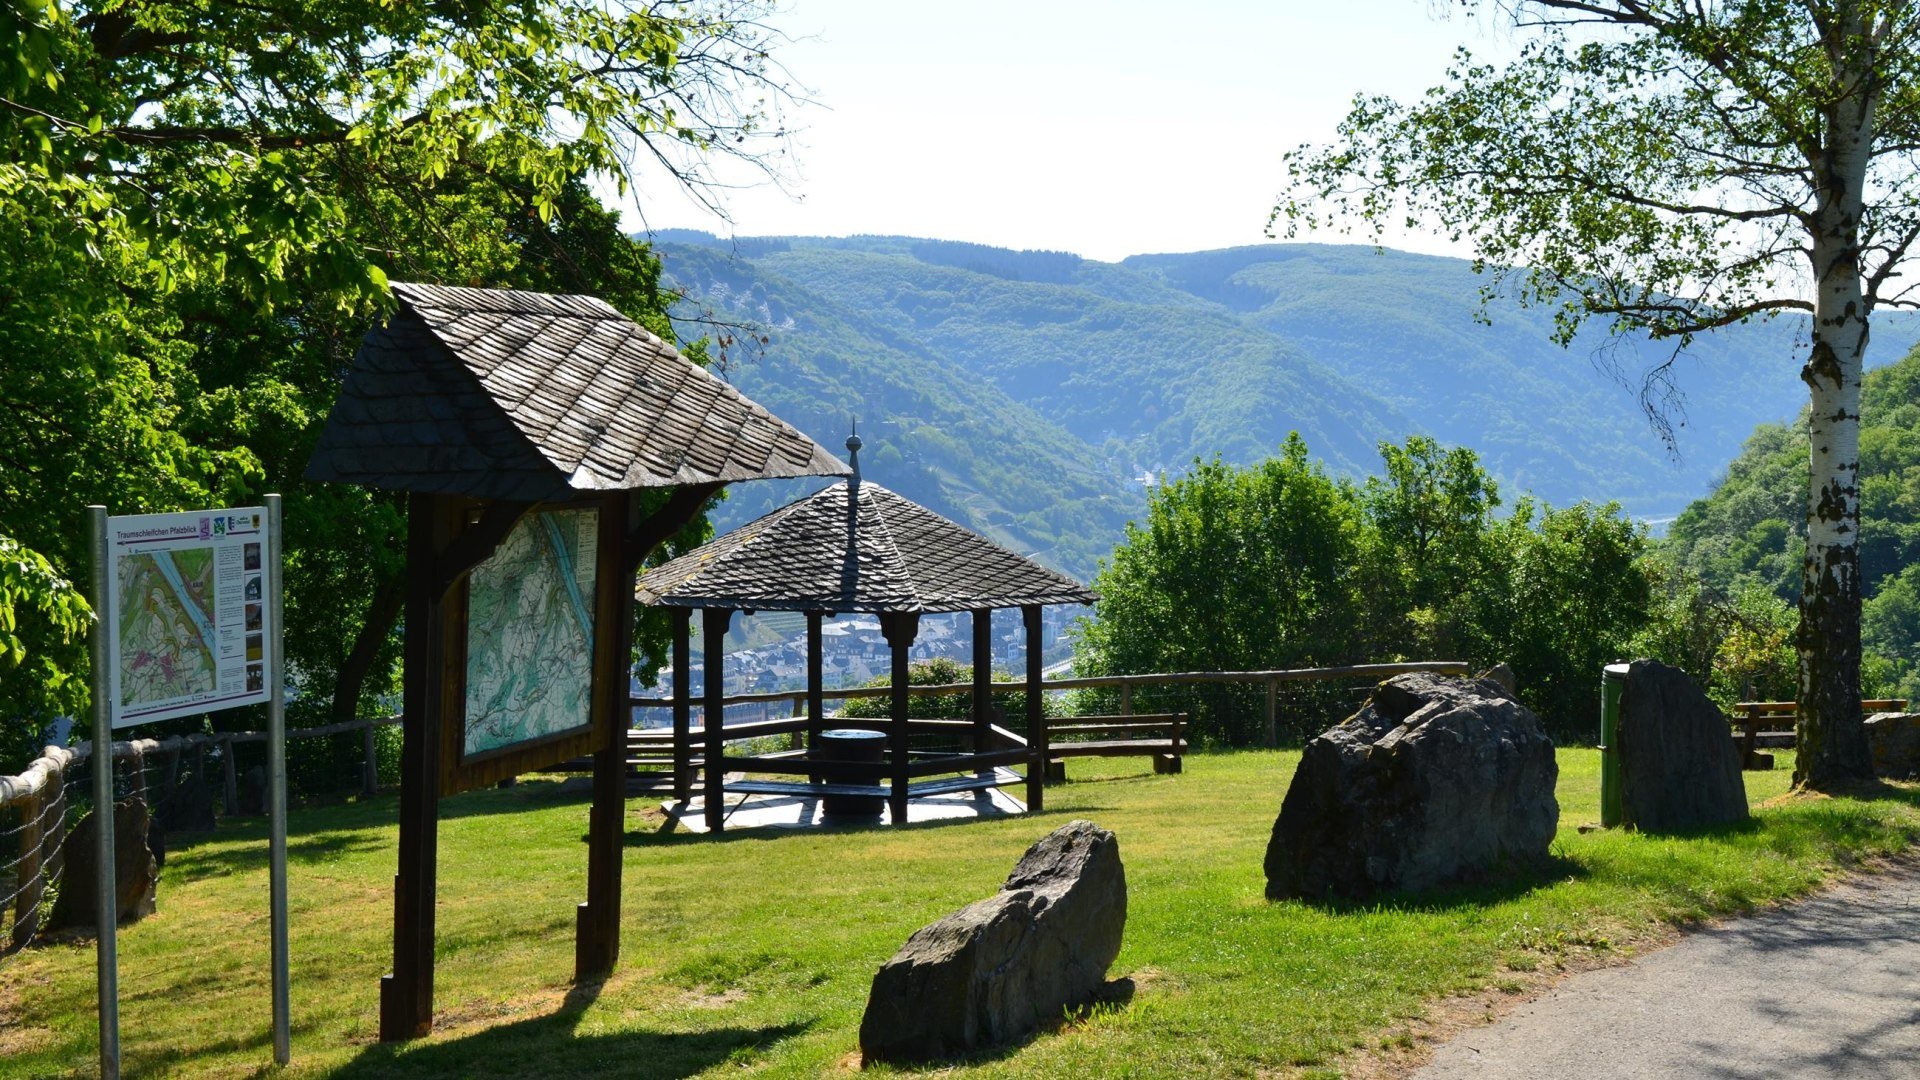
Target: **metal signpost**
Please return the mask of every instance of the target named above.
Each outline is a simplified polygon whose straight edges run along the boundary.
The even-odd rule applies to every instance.
[[[264,506],[109,518],[105,506],[88,506],[96,619],[92,637],[94,804],[98,870],[98,962],[101,1077],[111,1080],[119,1076],[117,925],[112,731],[145,723],[257,703],[269,705],[268,786],[270,829],[273,1044],[276,1064],[290,1061],[290,1011],[286,868],[286,797],[280,495],[268,494]]]

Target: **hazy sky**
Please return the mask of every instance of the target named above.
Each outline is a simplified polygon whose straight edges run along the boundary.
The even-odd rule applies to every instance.
[[[1505,33],[1467,20],[1437,0],[1277,0],[1265,3],[1194,0],[1184,5],[1082,0],[977,1],[963,6],[903,0],[793,0],[772,21],[794,40],[778,52],[820,105],[794,110],[793,168],[786,192],[767,185],[726,194],[731,226],[659,182],[641,191],[645,226],[701,228],[724,235],[893,233],[1072,252],[1106,260],[1140,252],[1192,250],[1262,242],[1268,213],[1282,182],[1280,154],[1302,141],[1326,141],[1356,92],[1382,92],[1409,99],[1437,82],[1458,45],[1482,54],[1507,51]],[[1395,236],[1393,246],[1445,252],[1438,238]],[[630,206],[629,225],[644,224]]]

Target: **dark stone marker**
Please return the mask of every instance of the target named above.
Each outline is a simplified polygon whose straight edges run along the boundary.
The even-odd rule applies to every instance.
[[[1418,891],[1473,877],[1501,864],[1545,859],[1558,824],[1554,749],[1538,718],[1495,681],[1415,673],[1383,681],[1354,716],[1317,737],[1307,745],[1274,826],[1265,861],[1268,898],[1363,898],[1388,891]]]
[[[158,864],[148,844],[149,814],[144,801],[133,799],[113,805],[115,857],[116,909],[118,922],[131,922],[156,911]],[[63,844],[65,870],[60,890],[49,924],[49,930],[97,928],[96,813],[88,813],[69,832]]]
[[[1889,779],[1908,779],[1920,775],[1920,713],[1879,713],[1867,719],[1865,725],[1870,753],[1876,776]]]
[[[1638,660],[1630,664],[1622,695],[1617,739],[1622,788],[1622,825],[1646,832],[1672,832],[1740,822],[1749,817],[1739,752],[1728,720],[1684,672],[1652,660]]]
[[[1029,848],[999,892],[915,932],[875,976],[859,1035],[866,1061],[921,1062],[952,1058],[1019,1040],[1069,1008],[1093,1001],[1120,949],[1126,915],[1125,876],[1115,835],[1086,821],[1072,821]]]
[[[164,828],[167,832],[202,833],[215,831],[217,821],[213,786],[198,770],[189,769],[182,772],[171,789],[156,804],[153,814],[155,828]]]

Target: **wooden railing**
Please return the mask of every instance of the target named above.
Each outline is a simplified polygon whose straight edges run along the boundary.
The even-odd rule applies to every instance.
[[[1265,734],[1268,745],[1276,745],[1278,689],[1284,683],[1366,678],[1379,680],[1416,671],[1459,676],[1470,673],[1467,663],[1456,661],[1427,661],[1259,671],[1158,673],[1091,676],[1043,681],[1041,693],[1094,688],[1118,689],[1121,715],[1131,715],[1134,688],[1189,684],[1239,684],[1265,686]],[[792,717],[803,717],[807,692],[803,689],[727,695],[723,705],[789,702]],[[838,701],[887,697],[892,689],[884,686],[823,690],[823,700]],[[918,697],[969,693],[974,686],[969,682],[910,686],[908,695]],[[671,698],[632,694],[630,704],[635,707],[671,708]],[[1027,686],[1023,680],[1007,680],[990,683],[993,693],[1023,692]],[[788,725],[786,720],[752,721],[752,725]],[[726,725],[729,738],[748,725]],[[781,726],[782,731],[804,730],[800,728]],[[696,697],[691,704],[697,708],[701,701]],[[760,729],[759,734],[774,733],[768,729]]]

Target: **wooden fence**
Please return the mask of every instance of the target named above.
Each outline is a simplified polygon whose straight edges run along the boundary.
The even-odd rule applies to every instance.
[[[1178,685],[1229,684],[1262,686],[1265,690],[1265,738],[1269,747],[1278,743],[1277,710],[1279,689],[1283,684],[1348,679],[1382,680],[1399,674],[1422,672],[1450,675],[1470,674],[1468,664],[1458,661],[1424,661],[1261,671],[1160,673],[1095,676],[1050,680],[1042,683],[1042,693],[1087,689],[1117,689],[1121,715],[1132,715],[1132,698],[1136,688]],[[723,705],[762,703],[771,706],[788,702],[790,718],[803,715],[808,692],[801,690],[733,694],[723,698]],[[887,686],[822,690],[822,700],[837,701],[886,697],[892,692]],[[972,683],[913,685],[908,692],[915,697],[970,693]],[[672,699],[645,695],[631,695],[632,707],[671,708]],[[1024,692],[1025,682],[1009,680],[990,683],[993,693]],[[697,710],[701,702],[697,698],[690,704]]]
[[[21,774],[0,777],[0,840],[12,841],[0,845],[0,957],[28,945],[45,921],[42,903],[49,892],[56,890],[64,865],[64,843],[68,829],[70,774],[92,757],[92,744],[84,743],[71,747],[48,746]],[[207,750],[216,750],[221,762],[224,814],[239,814],[239,779],[234,746],[267,741],[266,732],[228,732],[112,742],[112,760],[128,764],[128,794],[150,804],[147,770],[157,764],[163,796],[174,788],[184,757],[195,755],[195,777],[204,777]],[[398,723],[398,718],[372,718],[287,731],[289,741],[363,731],[362,794],[371,795],[378,791],[376,727]]]

